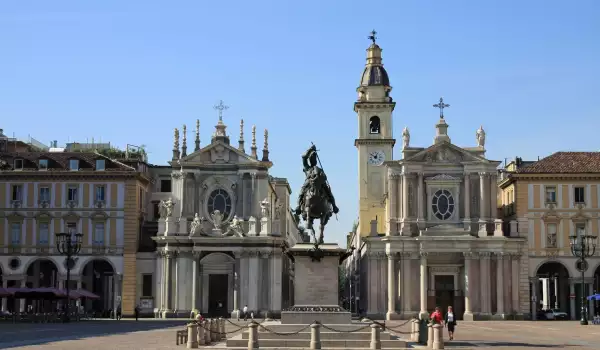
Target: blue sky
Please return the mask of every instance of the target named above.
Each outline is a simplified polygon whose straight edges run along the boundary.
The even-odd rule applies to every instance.
[[[402,127],[409,126],[412,146],[430,146],[438,113],[432,106],[442,95],[451,106],[445,113],[452,142],[460,146],[475,146],[475,131],[482,123],[487,133],[487,157],[498,161],[517,156],[532,160],[559,150],[599,151],[597,121],[599,106],[600,3],[592,0],[569,1],[374,1],[190,1],[23,1],[0,2],[0,128],[23,139],[30,135],[45,143],[101,139],[122,147],[127,143],[147,146],[152,163],[163,164],[171,157],[173,129],[187,123],[189,130],[200,117],[202,143],[206,145],[218,117],[212,107],[222,98],[230,107],[223,117],[236,143],[240,117],[245,119],[247,140],[253,123],[259,131],[269,128],[272,175],[289,178],[295,197],[303,179],[300,155],[313,141],[317,147],[341,209],[339,220],[329,224],[327,235],[341,243],[357,217],[357,152],[353,145],[358,130],[353,105],[364,62],[368,31],[376,28],[397,105],[394,116],[394,135],[400,140]],[[399,158],[401,141],[397,143],[395,158]]]

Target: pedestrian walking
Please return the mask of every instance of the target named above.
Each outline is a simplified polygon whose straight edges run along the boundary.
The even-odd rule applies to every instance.
[[[452,306],[448,306],[448,310],[444,318],[445,325],[447,326],[449,336],[449,340],[453,340],[454,338],[455,327],[457,323],[455,314],[454,314]]]
[[[243,313],[244,321],[247,321],[248,313],[248,307],[246,304],[243,308]]]
[[[136,305],[136,307],[134,309],[135,320],[138,321],[139,314],[140,310],[139,305]]]

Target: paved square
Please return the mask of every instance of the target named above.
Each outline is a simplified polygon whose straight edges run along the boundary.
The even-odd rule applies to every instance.
[[[118,321],[104,320],[65,324],[20,324],[0,323],[0,349],[47,349],[52,350],[63,349],[67,350],[118,349],[185,349],[185,345],[175,346],[175,330],[182,329],[187,320],[124,320]],[[575,321],[542,321],[536,322],[518,321],[507,321],[503,322],[459,322],[456,331],[456,341],[446,342],[446,348],[467,349],[520,349],[543,348],[566,349],[600,349],[600,326],[581,326]],[[408,332],[408,325],[399,327],[402,321],[394,321],[386,323],[402,332]],[[227,332],[235,331],[236,327],[228,323]],[[222,342],[218,347],[225,347]]]

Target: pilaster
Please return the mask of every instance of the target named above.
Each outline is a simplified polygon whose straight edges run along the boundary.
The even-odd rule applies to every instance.
[[[472,281],[473,273],[472,275],[473,270],[472,261],[475,255],[471,252],[464,252],[464,270],[465,278],[464,282],[465,298],[465,309],[463,319],[468,321],[472,321],[474,317],[472,309],[472,289],[477,285]]]
[[[396,277],[395,263],[396,259],[395,254],[391,253],[387,253],[387,288],[388,286],[387,295],[387,307],[386,320],[392,320],[397,318],[396,308],[395,304],[396,300],[396,290],[395,275]]]
[[[471,215],[470,208],[471,198],[470,189],[471,185],[470,178],[470,174],[467,172],[465,172],[464,177],[464,212],[465,212],[463,221],[464,225],[464,230],[470,232],[471,230]]]
[[[486,207],[489,202],[489,195],[486,190],[486,186],[485,186],[487,178],[487,173],[483,172],[479,172],[480,190],[480,200],[479,205],[480,203],[479,214],[479,223],[478,237],[487,237],[487,218],[486,220],[487,212]]]
[[[420,319],[427,319],[428,315],[427,305],[428,287],[428,271],[427,258],[428,252],[421,252],[420,255]]]
[[[502,252],[498,254],[496,254],[496,293],[497,301],[496,299],[497,310],[494,318],[501,319],[506,319],[504,300],[504,262],[505,256]]]
[[[418,172],[417,183],[417,211],[418,209],[417,218],[417,223],[420,230],[425,228],[424,209],[424,192],[423,185],[424,187],[423,176],[423,172]]]
[[[483,318],[489,318],[491,314],[491,295],[490,291],[491,285],[491,268],[490,264],[491,254],[490,252],[479,252],[480,260],[480,272],[479,278],[481,282],[480,285],[480,301],[481,309],[480,316]]]

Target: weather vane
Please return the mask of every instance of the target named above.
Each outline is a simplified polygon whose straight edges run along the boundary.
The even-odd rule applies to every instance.
[[[368,36],[368,39],[372,40],[373,43],[375,43],[377,38],[376,36],[377,32],[373,29],[370,36]]]
[[[219,120],[222,120],[222,115],[224,110],[226,110],[230,107],[228,106],[226,106],[222,100],[220,100],[218,105],[214,106],[213,108],[216,110],[218,110],[219,116]]]
[[[439,108],[440,110],[440,118],[444,119],[443,110],[445,108],[451,107],[449,106],[451,105],[444,103],[443,97],[440,97],[439,103],[434,104],[433,107],[435,108]]]

